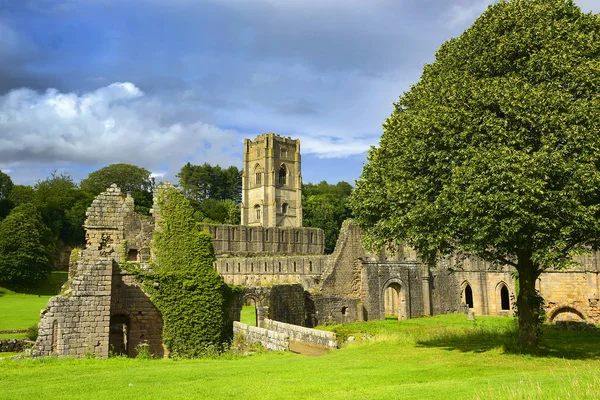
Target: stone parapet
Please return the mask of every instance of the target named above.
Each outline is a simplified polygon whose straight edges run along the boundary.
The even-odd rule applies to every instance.
[[[233,328],[234,337],[241,334],[244,338],[244,340],[251,343],[259,342],[267,349],[275,351],[284,351],[289,350],[289,337],[282,333],[266,329],[253,326],[236,321],[234,321]]]

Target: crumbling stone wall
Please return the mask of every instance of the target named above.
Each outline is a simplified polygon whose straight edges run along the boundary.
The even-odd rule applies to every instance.
[[[109,350],[109,335],[112,271],[113,262],[111,258],[99,257],[94,260],[86,258],[78,263],[75,278],[69,283],[70,287],[64,294],[51,298],[41,316],[38,338],[36,344],[36,354],[44,356],[54,355],[77,356],[81,357],[90,354],[100,357],[107,357]]]
[[[75,264],[74,272],[67,284],[68,288],[60,295],[52,298],[42,313],[39,325],[39,335],[36,344],[36,353],[40,355],[58,355],[81,356],[92,354],[98,357],[107,357],[110,349],[110,324],[114,297],[113,288],[113,275],[121,273],[114,263],[126,261],[129,248],[135,249],[141,259],[147,259],[153,229],[151,221],[135,213],[133,197],[122,193],[114,184],[105,192],[96,197],[87,211],[86,227],[86,247],[80,258]],[[116,288],[119,283],[118,278],[114,283]],[[139,305],[135,301],[126,304]]]
[[[136,355],[136,347],[141,344],[148,342],[150,353],[156,357],[162,357],[166,355],[166,350],[163,345],[161,336],[162,332],[163,322],[160,313],[150,301],[149,296],[142,288],[134,276],[129,275],[125,272],[121,271],[117,267],[112,280],[111,303],[111,318],[118,316],[125,317],[128,322],[126,354],[132,357]],[[114,330],[113,326],[110,330]]]

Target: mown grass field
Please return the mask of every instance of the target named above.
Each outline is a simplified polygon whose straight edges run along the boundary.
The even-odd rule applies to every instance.
[[[170,399],[405,399],[551,399],[580,398],[596,399],[600,397],[600,335],[594,331],[570,331],[549,327],[544,329],[544,345],[537,356],[513,353],[513,321],[509,318],[479,317],[475,323],[467,321],[465,315],[449,315],[398,322],[391,320],[327,327],[343,337],[353,336],[355,340],[342,348],[320,357],[309,357],[287,353],[263,353],[245,357],[229,355],[214,359],[182,360],[143,360],[116,358],[106,360],[76,359],[0,360],[0,399],[149,399],[153,398]]]
[[[15,288],[11,287],[10,289],[0,287],[0,330],[14,330],[25,329],[38,323],[40,311],[45,308],[48,301],[51,297],[59,292],[61,285],[67,280],[67,272],[61,271],[55,271],[49,276],[48,280],[33,288],[26,289]],[[5,334],[0,337],[0,339],[13,338],[20,338],[24,335],[18,334]]]

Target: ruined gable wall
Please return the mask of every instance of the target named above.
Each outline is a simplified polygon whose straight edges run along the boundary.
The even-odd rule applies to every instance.
[[[140,248],[149,245],[150,236],[146,233],[153,231],[148,220],[143,221],[139,215],[135,214],[133,198],[122,193],[115,185],[95,198],[88,210],[85,224],[86,232],[86,249],[82,251],[80,260],[75,264],[73,277],[68,281],[69,289],[62,294],[51,299],[42,314],[36,346],[38,355],[59,355],[82,356],[92,353],[98,357],[108,357],[109,348],[110,318],[113,314],[111,309],[113,294],[113,273],[119,274],[118,267],[114,267],[115,262],[123,261],[123,244],[125,240]]]

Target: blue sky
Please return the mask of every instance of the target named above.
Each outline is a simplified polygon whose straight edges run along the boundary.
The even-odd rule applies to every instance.
[[[144,166],[162,179],[172,179],[185,162],[241,166],[243,138],[270,132],[301,139],[304,182],[352,182],[359,177],[369,146],[376,145],[382,132],[381,125],[392,110],[392,103],[418,79],[424,64],[433,61],[434,53],[445,40],[460,35],[494,0],[0,0],[0,168],[21,184],[31,184],[55,170],[68,172],[77,180],[106,165],[121,162]],[[584,12],[600,12],[599,0],[575,0]]]

